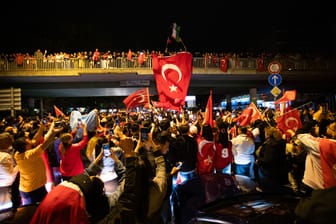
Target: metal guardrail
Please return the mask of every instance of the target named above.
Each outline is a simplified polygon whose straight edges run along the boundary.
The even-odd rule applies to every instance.
[[[59,61],[44,59],[26,58],[19,64],[15,61],[0,60],[0,75],[12,74],[13,73],[28,72],[34,74],[44,72],[50,72],[83,71],[89,72],[105,70],[113,70],[118,69],[118,71],[126,71],[134,70],[138,71],[143,69],[148,70],[152,70],[152,64],[151,57],[148,57],[143,63],[139,64],[137,58],[133,58],[129,60],[126,58],[119,57],[115,59],[101,60],[94,64],[92,60],[74,58],[59,60]],[[200,57],[193,57],[193,68],[206,73],[207,70],[211,70],[211,72],[218,70],[218,73],[224,73],[221,69],[225,62],[229,72],[239,71],[244,71],[248,73],[263,72],[268,72],[268,64],[273,61],[277,61],[281,63],[282,67],[282,70],[289,71],[303,71],[326,70],[332,70],[336,68],[336,64],[334,60],[330,59],[331,60],[303,59],[297,60],[288,58],[278,59],[263,59],[263,60],[256,58],[229,58],[224,62],[220,57],[216,60],[210,58]]]

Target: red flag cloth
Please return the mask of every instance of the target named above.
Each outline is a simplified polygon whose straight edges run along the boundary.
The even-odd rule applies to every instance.
[[[212,95],[212,91],[210,91],[210,95],[208,99],[205,111],[205,114],[203,124],[207,124],[211,126],[212,128],[213,126],[213,106]]]
[[[159,57],[156,56],[152,58],[153,66],[153,71],[156,82],[157,90],[159,97],[160,102],[170,107],[167,109],[179,110],[185,103],[185,99],[188,90],[191,77],[192,67],[192,54],[188,52],[180,52],[176,54],[171,56]]]
[[[123,102],[126,106],[126,109],[135,108],[133,107],[148,105],[149,103],[149,93],[148,88],[142,88],[144,89],[140,89],[134,92],[123,100]]]
[[[54,105],[54,110],[57,118],[58,117],[60,116],[65,117],[65,115],[58,107]]]
[[[221,59],[220,65],[220,69],[224,72],[227,72],[228,68],[228,60],[226,58],[222,58],[224,59]]]
[[[335,151],[336,146],[336,142],[330,139],[325,138],[321,138],[320,141],[320,148],[319,146],[320,154],[320,160],[322,171],[323,181],[323,185],[325,188],[329,188],[334,187],[336,186],[335,169],[334,167],[336,163],[336,149]]]
[[[288,90],[290,91],[285,91],[282,97],[274,102],[276,103],[274,104],[277,104],[285,102],[291,101],[296,99],[296,90]]]
[[[277,123],[277,128],[278,128],[284,133],[285,133],[290,129],[294,131],[302,127],[301,119],[300,118],[300,114],[298,110],[296,109],[294,109],[280,116],[276,119]]]
[[[235,119],[233,120],[238,123],[239,123],[239,126],[247,126],[251,124],[258,119],[262,118],[261,117],[261,115],[258,109],[252,101],[249,106],[243,110],[243,112]]]
[[[152,103],[153,107],[160,108],[162,107],[162,104],[160,102],[156,101],[152,101]]]

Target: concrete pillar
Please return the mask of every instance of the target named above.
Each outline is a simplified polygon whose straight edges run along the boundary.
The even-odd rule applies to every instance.
[[[255,88],[251,88],[250,90],[249,88],[250,102],[253,102],[256,106],[257,104],[257,89]]]
[[[27,103],[29,108],[34,108],[35,106],[35,99],[33,98],[28,98],[28,102]]]

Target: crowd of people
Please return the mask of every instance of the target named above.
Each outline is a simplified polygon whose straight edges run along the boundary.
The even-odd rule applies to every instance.
[[[234,195],[242,192],[272,192],[281,193],[290,192],[302,198],[296,208],[297,223],[328,223],[324,220],[334,216],[335,206],[331,200],[335,199],[336,181],[336,124],[335,115],[329,111],[326,115],[303,108],[301,112],[302,127],[297,130],[289,130],[285,133],[278,129],[274,118],[275,110],[270,110],[252,123],[242,126],[230,111],[222,111],[210,124],[205,122],[205,112],[199,111],[193,116],[183,111],[148,110],[139,112],[100,113],[96,108],[84,115],[74,109],[70,114],[54,116],[50,113],[44,117],[9,116],[2,119],[0,126],[0,175],[1,203],[11,201],[10,209],[16,211],[10,218],[6,219],[6,223],[160,223],[187,223],[202,205],[216,199],[222,193]],[[248,177],[254,184],[252,189],[246,189],[235,181],[235,177]],[[316,209],[315,203],[319,203],[319,209]]]
[[[58,70],[81,69],[103,69],[126,68],[152,68],[152,55],[166,55],[166,52],[155,50],[130,50],[121,52],[101,49],[97,48],[89,51],[67,52],[63,51],[57,52],[51,52],[47,50],[37,49],[34,53],[24,52],[14,52],[6,53],[0,52],[0,71],[41,70]],[[196,68],[219,68],[223,70],[232,69],[255,69],[261,72],[267,71],[268,64],[272,61],[280,61],[284,70],[323,70],[333,68],[334,58],[325,55],[311,54],[303,54],[299,52],[288,53],[280,52],[230,52],[192,52],[194,58],[193,65]],[[177,52],[169,52],[170,55]]]

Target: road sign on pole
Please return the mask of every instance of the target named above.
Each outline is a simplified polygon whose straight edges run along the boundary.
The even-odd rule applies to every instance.
[[[268,69],[269,73],[274,74],[279,74],[281,71],[282,66],[281,65],[279,62],[275,61],[274,61],[270,63],[269,62]]]
[[[268,81],[271,86],[279,86],[281,84],[282,80],[282,78],[280,74],[271,74],[270,76],[269,74]]]
[[[272,88],[271,93],[274,97],[276,100],[276,98],[279,94],[280,96],[281,90],[276,86]]]

